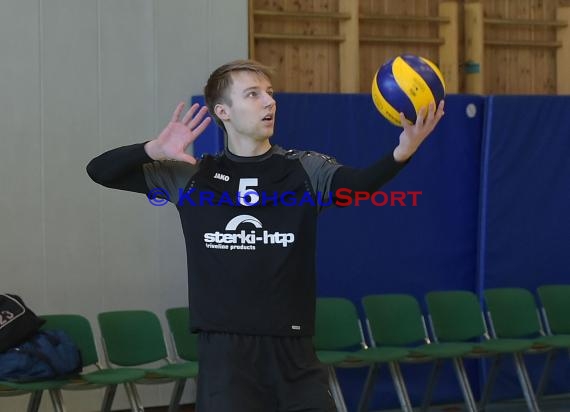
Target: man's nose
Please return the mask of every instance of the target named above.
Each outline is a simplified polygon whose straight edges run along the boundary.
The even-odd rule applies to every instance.
[[[272,95],[271,95],[267,93],[265,95],[265,103],[264,107],[270,107],[274,105],[276,103]]]

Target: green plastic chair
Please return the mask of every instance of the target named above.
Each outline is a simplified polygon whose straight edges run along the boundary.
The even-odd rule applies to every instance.
[[[500,363],[502,356],[507,355],[513,356],[520,385],[529,411],[538,412],[539,408],[523,358],[523,353],[529,350],[533,345],[532,341],[521,339],[513,339],[501,338],[491,339],[487,329],[480,303],[476,295],[469,291],[437,291],[428,293],[426,297],[429,313],[430,323],[433,335],[437,342],[472,342],[474,346],[473,351],[467,355],[480,358],[489,357],[494,361],[491,371],[496,370]],[[494,380],[491,374],[486,383],[480,403],[479,408],[484,409],[489,398]]]
[[[166,310],[166,316],[174,347],[178,358],[190,362],[198,362],[198,335],[190,332],[190,312],[188,307],[178,307],[176,308],[171,308]]]
[[[453,364],[465,402],[466,410],[476,412],[477,408],[461,356],[469,354],[473,349],[473,345],[466,343],[431,343],[427,333],[425,322],[419,304],[414,296],[407,294],[379,294],[366,296],[361,300],[365,311],[367,327],[372,346],[379,348],[397,348],[409,350],[409,356],[399,361],[409,363],[434,362],[422,404],[421,410],[427,410],[430,404],[435,383],[444,361],[451,360]],[[366,411],[370,400],[375,379],[376,365],[373,365],[370,369],[360,401],[358,411]]]
[[[80,350],[84,372],[68,380],[60,389],[67,390],[91,390],[105,387],[105,392],[101,407],[101,412],[107,412],[111,410],[116,390],[118,385],[123,384],[133,412],[139,411],[135,399],[138,398],[133,382],[144,377],[145,371],[129,368],[104,369],[99,361],[91,326],[88,320],[80,314],[54,314],[52,315],[44,315],[40,317],[46,321],[41,329],[52,330],[56,329],[65,331],[73,340]]]
[[[547,336],[541,323],[539,310],[534,296],[529,290],[521,288],[496,288],[486,290],[484,293],[493,336],[499,338],[526,339],[533,343],[532,349],[541,352],[555,348],[560,349],[570,349],[570,335],[551,335]]]
[[[198,355],[198,335],[190,332],[190,312],[188,307],[179,307],[166,310],[166,316],[174,349],[176,356],[179,360],[189,362],[196,365],[197,370],[199,370]],[[181,391],[180,393],[173,395],[181,399],[182,395]]]
[[[552,344],[554,350],[549,352],[544,369],[537,391],[537,396],[542,396],[546,388],[551,371],[551,368],[556,356],[564,349],[570,348],[570,285],[566,284],[551,284],[538,287],[537,292],[542,305],[542,312],[545,323],[545,327],[548,338],[555,339],[557,344]]]
[[[543,308],[543,312],[546,323],[548,333],[554,335],[570,335],[570,285],[566,284],[552,284],[539,286],[537,290]]]
[[[317,298],[314,344],[317,356],[321,362],[327,366],[331,391],[339,412],[347,411],[343,395],[335,371],[335,367],[364,367],[377,364],[388,364],[397,393],[403,410],[412,411],[411,403],[397,361],[405,358],[408,354],[407,350],[399,348],[368,348],[365,342],[360,321],[355,306],[350,300],[343,298],[322,298]]]
[[[152,311],[138,310],[125,310],[99,313],[98,319],[107,360],[112,366],[131,367],[137,367],[143,369],[145,373],[144,377],[135,381],[134,384],[161,384],[175,381],[168,412],[174,412],[178,410],[181,396],[187,379],[195,379],[198,374],[198,366],[195,362],[173,363],[169,361],[161,324],[157,316]],[[144,410],[138,395],[136,401],[140,410]],[[150,363],[161,362],[161,366],[151,367]]]
[[[51,380],[43,380],[31,382],[21,383],[6,381],[0,381],[0,397],[17,396],[29,394],[30,396],[27,407],[27,412],[37,412],[39,409],[44,391],[48,391],[54,411],[59,412],[65,412],[65,408],[61,391],[62,388],[70,384],[70,379],[53,379]]]
[[[48,380],[44,381],[21,383],[10,382],[4,381],[0,381],[0,397],[30,395],[27,408],[27,412],[37,412],[40,406],[42,397],[44,391],[48,391],[52,404],[54,412],[65,412],[65,408],[61,394],[61,387],[67,382],[64,380]]]
[[[493,335],[500,338],[527,339],[532,343],[532,348],[526,353],[540,353],[548,351],[547,357],[541,378],[536,393],[537,397],[540,398],[545,389],[555,351],[562,349],[570,349],[570,335],[554,335],[546,336],[540,320],[540,316],[535,298],[531,292],[522,288],[497,288],[484,291],[491,328]]]

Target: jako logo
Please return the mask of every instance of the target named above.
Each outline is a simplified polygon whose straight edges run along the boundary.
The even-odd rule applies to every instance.
[[[215,172],[214,178],[217,179],[227,182],[230,180],[229,176],[222,174],[217,172],[216,174]]]
[[[242,224],[248,224],[252,225],[257,229],[262,229],[262,224],[256,217],[249,215],[238,215],[230,220],[226,226],[224,232],[219,231],[204,233],[204,240],[206,248],[212,249],[235,250],[255,250],[257,244],[270,245],[280,245],[283,247],[287,247],[295,241],[295,237],[294,233],[269,232],[268,230],[258,231],[260,230],[241,230],[237,232],[238,227]]]

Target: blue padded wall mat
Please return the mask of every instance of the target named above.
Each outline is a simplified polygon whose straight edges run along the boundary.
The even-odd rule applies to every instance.
[[[481,214],[479,270],[479,288],[519,286],[535,290],[537,286],[547,283],[570,282],[570,96],[493,96],[488,99],[487,118],[485,129],[481,186]]]
[[[535,293],[538,286],[549,283],[570,283],[570,96],[492,96],[488,98],[485,120],[485,130],[483,140],[482,161],[478,272],[478,289],[505,287],[524,287]],[[570,363],[567,356],[558,356],[549,387],[548,393],[568,392],[568,377],[570,373]],[[496,398],[521,397],[520,391],[512,365],[503,369],[497,383]],[[544,355],[527,356],[527,363],[532,380],[536,385],[544,362]]]
[[[387,193],[394,191],[420,191],[415,208],[407,198],[407,206],[377,207],[367,202],[359,207],[333,208],[324,211],[320,219],[317,254],[318,292],[320,296],[347,296],[361,309],[360,299],[368,293],[412,293],[423,303],[423,295],[428,291],[438,289],[476,289],[476,250],[481,140],[483,124],[484,100],[481,96],[451,95],[446,98],[445,116],[434,132],[396,178],[381,189]],[[278,114],[273,142],[287,148],[309,149],[334,156],[340,163],[355,167],[365,167],[394,149],[401,130],[379,116],[368,94],[277,94]],[[349,408],[355,409],[365,378],[365,369],[339,370],[339,376]],[[428,365],[411,365],[402,369],[413,401],[417,405],[423,393],[429,371]],[[384,408],[399,405],[387,373],[384,369],[379,375],[371,408]],[[433,402],[461,401],[460,391],[450,367],[443,371]],[[468,362],[473,387],[477,389],[476,364]]]

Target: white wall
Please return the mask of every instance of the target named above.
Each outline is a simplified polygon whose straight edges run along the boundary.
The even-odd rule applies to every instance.
[[[0,234],[0,292],[18,293],[36,313],[80,313],[87,316],[97,330],[96,314],[104,310],[146,308],[162,315],[167,307],[187,305],[187,289],[185,247],[175,207],[154,208],[140,195],[101,188],[91,181],[85,173],[85,166],[92,157],[107,149],[150,139],[165,125],[178,101],[200,93],[210,71],[226,61],[247,56],[247,0],[0,0],[0,217],[2,230]],[[99,408],[102,391],[87,392],[64,392],[64,397],[69,411],[93,411]],[[144,405],[168,404],[171,386],[161,388],[141,387]],[[26,397],[0,398],[0,412],[25,411]],[[120,388],[115,408],[127,408],[124,393]],[[42,411],[51,410],[47,394],[42,404]],[[191,388],[185,396],[187,402],[193,395]]]

